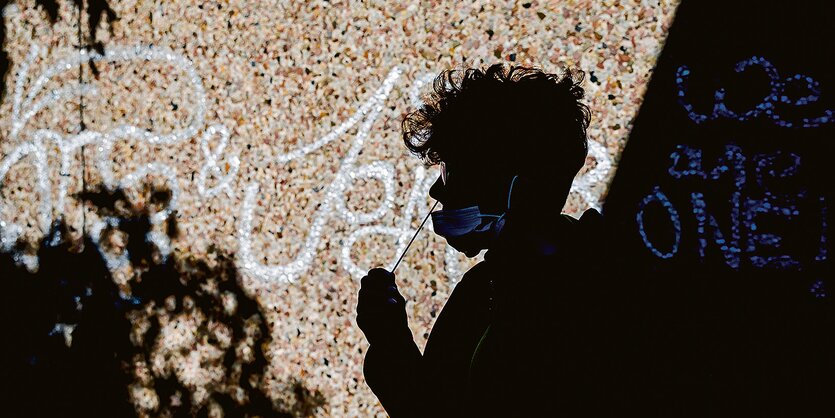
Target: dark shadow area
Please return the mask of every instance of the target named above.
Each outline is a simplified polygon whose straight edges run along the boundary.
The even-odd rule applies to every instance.
[[[828,4],[817,1],[728,2],[715,0],[683,0],[656,67],[604,207],[613,276],[623,279],[614,285],[630,309],[622,328],[631,346],[623,363],[631,367],[626,398],[645,416],[834,416],[835,410],[830,394],[835,393],[835,317],[832,299],[834,279],[830,250],[833,193],[832,174],[835,80],[831,65],[833,31]]]
[[[83,46],[94,49],[100,54],[104,54],[104,47],[102,42],[97,40],[95,35],[95,31],[101,21],[102,17],[105,17],[112,34],[111,22],[119,19],[115,12],[110,6],[107,0],[72,0],[78,9],[82,9],[86,3],[87,7],[85,11],[88,16],[87,34],[86,41],[83,42]],[[0,75],[2,75],[2,80],[6,80],[8,69],[10,65],[8,54],[5,49],[5,37],[6,29],[5,22],[0,22]],[[36,0],[36,4],[43,9],[51,24],[54,25],[58,18],[59,3],[55,0]],[[94,76],[98,77],[99,71],[93,62],[89,61],[90,68]],[[5,96],[5,81],[0,84],[0,102]],[[6,0],[0,1],[0,10],[3,10],[6,6],[13,2]]]
[[[0,269],[3,273],[2,320],[6,350],[2,357],[4,374],[3,415],[37,417],[118,417],[137,416],[129,393],[130,389],[150,388],[159,404],[149,413],[154,416],[187,417],[209,416],[212,409],[223,411],[223,417],[308,417],[326,402],[321,393],[307,389],[299,380],[286,383],[288,401],[270,399],[266,393],[268,357],[264,354],[272,341],[266,320],[257,302],[241,286],[241,278],[232,257],[212,248],[211,261],[172,254],[165,258],[145,237],[151,229],[148,208],[167,205],[171,193],[165,190],[145,190],[147,207],[133,207],[122,191],[96,190],[75,196],[93,207],[99,215],[117,218],[116,226],[102,232],[99,248],[88,235],[79,242],[70,242],[66,225],[59,222],[37,247],[20,242],[14,252],[0,254]],[[187,348],[178,348],[180,355],[207,345],[223,354],[199,366],[222,370],[222,378],[206,386],[208,396],[200,403],[193,402],[196,387],[183,381],[167,362],[173,354],[162,347],[162,326],[180,318],[198,318],[193,343]],[[101,251],[115,253],[113,245],[126,248],[133,275],[126,285],[116,285]],[[40,267],[33,274],[18,263],[20,256],[35,252]],[[166,224],[169,237],[176,238],[177,228],[173,215]]]

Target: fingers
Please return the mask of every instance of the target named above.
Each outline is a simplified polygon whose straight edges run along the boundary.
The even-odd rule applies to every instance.
[[[361,288],[382,286],[395,284],[395,275],[387,270],[380,268],[375,268],[370,270],[366,276],[361,279]]]
[[[395,282],[395,276],[390,272],[381,268],[376,268],[369,271],[368,275],[362,278],[358,297],[357,310],[357,314],[370,313],[382,313],[388,310],[395,310],[402,309],[405,305],[405,299],[399,292]]]
[[[389,303],[396,305],[405,305],[406,301],[396,286],[391,286],[386,290],[388,290],[387,294],[390,295],[391,302]]]
[[[376,268],[369,271],[367,275],[361,279],[361,285],[358,296],[357,305],[357,324],[371,344],[377,344],[389,340],[394,336],[403,334],[402,330],[408,330],[405,307],[406,303],[405,299],[400,293],[395,282],[395,274],[381,268]]]
[[[368,275],[364,276],[361,280],[361,287],[359,293],[360,299],[377,300],[384,300],[390,297],[394,297],[395,294],[399,294],[395,283],[395,279],[393,274],[381,268],[376,268],[369,271]]]
[[[389,286],[387,287],[364,287],[360,289],[358,297],[357,309],[358,313],[362,313],[374,311],[379,312],[391,308],[399,308],[405,305],[405,298],[399,292],[396,286]]]

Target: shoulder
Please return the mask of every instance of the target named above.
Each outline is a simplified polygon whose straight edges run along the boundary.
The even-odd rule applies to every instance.
[[[463,291],[467,291],[486,286],[489,279],[488,277],[491,273],[490,265],[485,261],[481,261],[472,267],[466,272],[464,274],[460,280],[456,285],[453,292],[458,291],[459,288]]]
[[[600,230],[603,226],[603,216],[597,209],[591,208],[583,212],[578,222],[584,229],[591,230]]]
[[[577,246],[585,249],[596,248],[602,246],[604,230],[604,219],[602,214],[595,209],[591,208],[583,212],[579,220],[575,221],[576,229],[576,233],[575,239]]]
[[[473,348],[482,334],[489,320],[489,277],[486,277],[490,266],[483,262],[474,266],[464,274],[460,281],[456,284],[445,303],[433,326],[423,354],[428,358],[433,358],[440,353],[447,357],[450,352],[457,352],[463,365],[471,358]],[[447,359],[442,362],[452,361]]]
[[[480,300],[489,293],[489,281],[492,270],[489,263],[483,261],[470,268],[454,286],[446,305],[468,304],[475,300]]]

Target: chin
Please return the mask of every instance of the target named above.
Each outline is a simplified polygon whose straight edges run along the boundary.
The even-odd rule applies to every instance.
[[[472,250],[468,251],[464,251],[465,256],[469,258],[473,258],[477,256],[480,252],[480,250]]]
[[[471,258],[476,257],[482,250],[482,248],[475,248],[471,243],[467,241],[453,240],[452,242],[447,238],[447,243],[451,246],[457,251],[464,254],[466,257]]]

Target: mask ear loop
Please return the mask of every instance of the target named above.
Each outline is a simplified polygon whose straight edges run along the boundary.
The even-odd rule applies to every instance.
[[[506,210],[499,216],[493,215],[489,216],[497,218],[494,225],[498,224],[503,221],[506,222],[505,218],[507,214],[510,209],[510,204],[513,186],[518,178],[518,175],[515,175],[512,180],[511,183],[508,194]],[[495,234],[494,237],[499,235],[494,229]]]
[[[513,186],[518,178],[518,175],[515,175],[512,180],[511,183],[508,194],[506,211],[500,216],[498,218],[497,222],[505,217],[507,213],[510,209],[510,205]]]
[[[511,182],[511,183],[508,194],[507,202],[507,206],[506,210],[509,211],[510,209],[511,196],[513,187],[515,183],[518,178],[518,175],[515,175]]]
[[[482,217],[497,218],[496,220],[497,222],[505,217],[510,208],[510,204],[513,185],[514,185],[518,177],[516,174],[512,180],[508,194],[506,210],[501,215],[485,214],[479,215]]]

